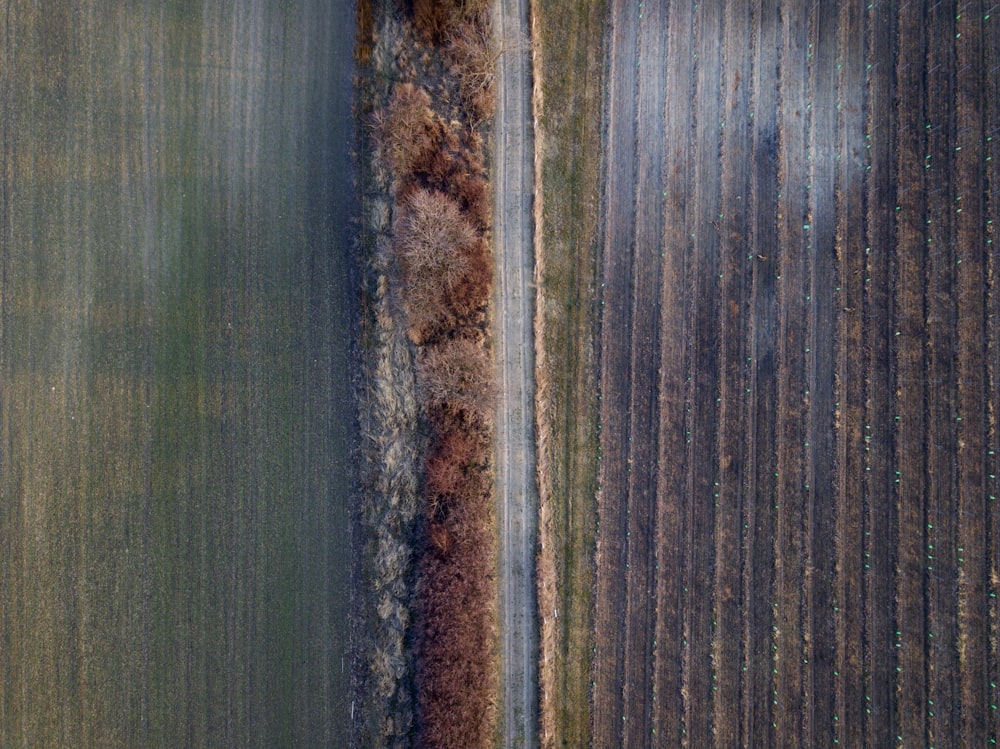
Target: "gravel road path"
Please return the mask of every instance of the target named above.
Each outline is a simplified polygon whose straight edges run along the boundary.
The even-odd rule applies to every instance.
[[[497,76],[496,155],[494,167],[497,293],[495,331],[501,390],[497,421],[497,470],[500,534],[500,616],[503,747],[529,747],[537,745],[537,631],[534,571],[537,497],[534,441],[533,376],[534,363],[532,329],[534,306],[529,286],[533,274],[532,227],[533,171],[533,138],[530,117],[530,62],[527,45],[517,41],[528,38],[527,0],[496,0],[494,11],[498,41],[504,51],[499,58]]]

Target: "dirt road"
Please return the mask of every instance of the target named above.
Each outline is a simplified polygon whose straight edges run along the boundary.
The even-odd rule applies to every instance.
[[[499,59],[497,76],[496,155],[494,170],[497,291],[495,333],[501,388],[496,429],[497,447],[498,516],[500,532],[500,626],[503,747],[529,747],[537,744],[537,636],[535,584],[533,579],[537,517],[537,495],[535,479],[533,383],[533,293],[529,293],[534,261],[532,248],[533,142],[530,115],[530,61],[526,44],[528,24],[527,0],[496,0],[494,11],[497,37],[504,50]]]

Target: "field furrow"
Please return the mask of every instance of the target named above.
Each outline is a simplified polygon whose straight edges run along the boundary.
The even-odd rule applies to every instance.
[[[827,616],[834,628],[825,641],[836,644],[828,664],[835,722],[828,718],[827,746],[836,738],[842,746],[863,746],[866,711],[871,711],[871,700],[865,689],[863,661],[864,626],[865,620],[863,570],[871,564],[864,532],[866,517],[864,501],[866,459],[865,424],[864,297],[867,286],[862,173],[865,161],[864,138],[864,101],[856,101],[857,93],[864,90],[864,59],[863,10],[859,3],[847,3],[840,7],[836,71],[836,143],[834,185],[834,201],[836,206],[835,249],[835,277],[827,281],[827,293],[842,289],[835,297],[836,341],[834,353],[835,391],[833,408],[835,436],[833,489],[835,557],[833,598],[824,609],[813,609],[813,617]]]
[[[625,666],[627,697],[626,746],[647,746],[653,739],[653,646],[656,621],[656,505],[659,414],[658,409],[658,369],[656,365],[660,358],[660,297],[662,262],[659,246],[663,221],[662,181],[663,139],[641,135],[648,130],[658,131],[663,120],[665,88],[662,41],[659,31],[664,21],[660,5],[654,5],[639,21],[639,60],[653,63],[638,78],[637,141],[639,152],[635,198],[635,256],[633,272],[633,314],[631,350],[632,389],[629,410],[629,435],[647,435],[651,437],[630,442],[627,469],[629,475],[628,498],[628,552],[627,559],[628,591]]]
[[[806,176],[809,170],[808,135],[811,108],[807,108],[808,48],[808,17],[795,2],[782,2],[781,12],[783,36],[779,69],[779,146],[777,295],[779,311],[778,345],[777,464],[777,491],[774,502],[777,511],[776,566],[777,571],[775,653],[778,746],[805,746],[802,730],[805,717],[803,687],[804,610],[802,598],[806,548],[805,529],[807,512],[805,463],[808,452],[806,443],[807,393],[805,350],[808,346],[805,296],[812,250]]]
[[[1000,627],[999,521],[995,518],[998,360],[994,321],[998,312],[992,220],[997,213],[995,148],[999,47],[990,3],[871,3],[855,0],[804,5],[788,0],[682,4],[621,2],[612,9],[605,167],[601,361],[602,477],[594,703],[594,745],[745,746],[974,746],[995,739]]]
[[[988,326],[986,332],[987,428],[988,426],[985,493],[990,511],[987,534],[989,643],[989,658],[987,671],[990,707],[987,729],[990,741],[1000,741],[1000,696],[995,685],[1000,684],[1000,514],[997,510],[996,499],[1000,494],[1000,419],[1000,337],[997,333],[996,321],[1000,319],[1000,263],[998,259],[997,225],[1000,220],[1000,10],[995,3],[986,2],[984,10],[989,17],[983,20],[984,55],[982,68],[985,72],[983,125],[985,138],[976,149],[983,161],[985,174],[985,209],[981,228],[986,267],[986,297]]]
[[[897,191],[895,210],[897,270],[896,295],[896,350],[897,386],[894,410],[896,452],[894,468],[899,525],[899,558],[896,573],[900,731],[904,745],[927,746],[928,653],[926,553],[930,520],[927,509],[926,403],[926,271],[924,265],[927,217],[924,162],[927,151],[926,124],[926,94],[923,84],[926,68],[926,28],[920,4],[908,4],[899,9],[899,36],[911,41],[897,51],[896,68],[898,94],[895,115],[898,119],[896,147]]]
[[[600,392],[601,456],[598,505],[599,519],[595,612],[597,631],[609,634],[596,639],[595,680],[593,699],[594,740],[596,746],[623,746],[627,718],[625,668],[626,622],[621,618],[628,601],[628,465],[630,447],[629,416],[631,393],[631,347],[619,345],[624,335],[628,341],[634,312],[632,294],[635,230],[633,214],[636,161],[623,155],[634,153],[636,142],[636,69],[637,51],[634,44],[623,44],[624,38],[634,41],[639,18],[629,10],[630,3],[612,3],[611,14],[623,20],[623,29],[612,32],[611,55],[624,54],[628,62],[610,73],[608,94],[610,102],[621,100],[623,107],[609,109],[609,166],[606,173],[607,223],[602,263]]]
[[[836,631],[833,608],[836,540],[835,524],[836,492],[835,461],[836,434],[834,430],[837,315],[844,310],[842,291],[836,291],[838,216],[849,215],[837,197],[837,158],[840,94],[837,69],[840,51],[842,11],[847,12],[851,6],[847,4],[841,9],[829,2],[815,5],[811,14],[806,54],[811,117],[808,148],[806,237],[805,252],[810,270],[805,289],[807,333],[803,352],[806,370],[805,404],[808,409],[805,445],[806,558],[804,667],[805,671],[804,698],[806,704],[804,738],[806,746],[832,746],[839,717],[835,709],[834,670]],[[846,251],[852,258],[859,254],[858,242],[846,245]],[[856,223],[847,227],[846,232],[856,231]],[[850,220],[856,221],[860,212],[856,210]]]
[[[756,741],[768,745],[775,744],[774,666],[775,586],[776,478],[776,434],[777,382],[772,373],[776,364],[775,334],[778,314],[775,291],[778,273],[777,208],[778,151],[777,146],[777,47],[780,41],[778,0],[764,0],[752,6],[753,40],[753,70],[751,102],[754,124],[750,158],[751,168],[749,234],[754,257],[751,278],[751,300],[747,315],[750,326],[750,368],[748,438],[745,443],[748,494],[746,556],[744,580],[745,688],[742,703],[745,743]]]
[[[960,249],[955,246],[952,227],[955,210],[954,176],[956,168],[954,93],[954,53],[956,8],[947,3],[929,7],[926,22],[928,34],[926,87],[927,95],[925,175],[926,181],[926,299],[925,303],[927,428],[927,527],[926,570],[928,614],[928,699],[926,707],[929,746],[957,746],[960,705],[957,684],[958,671],[956,506],[957,486],[956,466],[958,459],[956,433],[958,419],[955,376],[956,330],[956,258]]]
[[[712,2],[696,8],[693,31],[696,62],[693,72],[695,102],[699,102],[692,120],[697,136],[693,141],[691,182],[693,206],[691,235],[685,245],[688,257],[687,311],[691,322],[688,332],[691,355],[689,359],[687,432],[688,472],[685,499],[688,516],[686,589],[684,598],[686,635],[685,718],[689,746],[696,747],[711,745],[714,674],[712,664],[714,592],[714,494],[717,490],[717,458],[719,351],[718,313],[721,282],[719,275],[719,222],[724,211],[719,201],[720,179],[720,89],[722,8]]]
[[[895,502],[896,485],[891,479],[895,457],[895,423],[893,419],[896,384],[895,294],[896,262],[892,249],[895,243],[896,165],[892,150],[898,129],[892,112],[895,96],[894,43],[898,21],[895,11],[887,4],[879,4],[866,12],[866,57],[880,63],[865,63],[867,78],[867,106],[863,158],[865,162],[865,279],[862,326],[866,340],[863,350],[865,377],[865,398],[862,437],[865,443],[865,468],[863,494],[865,566],[862,581],[865,595],[863,657],[866,698],[870,698],[871,712],[866,714],[864,738],[869,746],[889,746],[900,733],[896,669],[898,661],[897,614],[894,583],[897,564],[898,515]]]
[[[986,523],[990,510],[986,499],[987,429],[987,373],[981,362],[980,350],[988,338],[984,289],[986,284],[987,254],[980,235],[985,215],[985,166],[979,146],[983,143],[984,83],[980,65],[984,50],[981,21],[974,12],[956,20],[956,68],[955,89],[956,137],[954,199],[949,207],[954,213],[953,234],[957,250],[955,273],[957,304],[956,378],[957,382],[956,429],[958,463],[956,544],[958,637],[958,702],[961,706],[961,725],[955,728],[963,746],[987,746],[989,706],[988,681],[988,535]]]
[[[718,482],[713,493],[715,508],[715,627],[713,643],[713,670],[716,688],[713,723],[716,746],[738,746],[741,742],[741,713],[732,707],[741,704],[744,653],[743,623],[746,510],[745,453],[741,446],[749,424],[748,374],[749,326],[745,311],[750,301],[751,283],[748,271],[755,261],[746,232],[749,209],[750,168],[747,160],[753,123],[750,114],[751,53],[745,41],[752,30],[748,3],[732,0],[724,6],[723,65],[720,84],[723,105],[720,114],[721,146],[721,190],[719,227],[721,290],[719,314],[720,359],[718,457]]]
[[[684,573],[688,522],[684,501],[688,461],[686,428],[688,357],[688,322],[685,307],[687,274],[685,254],[665,250],[685,243],[690,233],[688,181],[690,143],[694,135],[692,121],[690,70],[693,64],[692,38],[687,30],[691,23],[692,4],[671,4],[664,27],[668,30],[665,53],[668,61],[656,61],[665,71],[663,144],[666,148],[662,168],[663,227],[659,248],[662,259],[660,318],[659,399],[656,567],[657,611],[654,651],[654,729],[661,744],[680,747],[685,730],[683,693],[686,581]]]

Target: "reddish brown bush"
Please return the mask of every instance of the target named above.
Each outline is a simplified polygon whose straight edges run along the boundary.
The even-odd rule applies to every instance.
[[[390,164],[397,179],[404,183],[408,181],[416,170],[440,151],[445,134],[442,125],[431,108],[431,98],[424,89],[411,83],[400,83],[395,86],[388,107],[376,117],[375,128],[381,142],[386,149]]]
[[[479,322],[475,317],[477,312],[484,311],[488,303],[492,287],[493,265],[488,243],[481,238],[467,250],[464,259],[465,271],[454,288],[449,300],[451,310],[459,320],[466,323]]]
[[[466,339],[458,338],[427,347],[420,353],[417,363],[417,382],[422,398],[426,403],[446,406],[484,414],[492,412],[495,386],[494,374],[490,358],[484,347]]]
[[[495,111],[496,98],[495,93],[495,78],[497,51],[494,47],[491,30],[488,24],[478,20],[461,22],[449,36],[446,48],[452,72],[458,79],[460,95],[467,114],[473,122],[480,122],[491,118]]]
[[[489,5],[489,0],[413,0],[413,11],[415,25],[425,40],[438,44],[442,43],[463,23],[483,16]]]
[[[420,610],[419,655],[421,665],[418,689],[421,720],[421,745],[429,747],[483,747],[490,744],[495,708],[492,697],[495,691],[494,649],[495,623],[493,600],[495,552],[492,525],[491,503],[487,497],[460,507],[433,531],[434,547],[424,558],[419,591]]]
[[[457,408],[453,400],[428,404],[427,417],[433,431],[433,449],[427,464],[425,495],[432,506],[428,508],[427,549],[422,559],[418,592],[418,700],[420,711],[420,745],[431,747],[487,747],[495,724],[496,663],[495,642],[495,544],[492,481],[489,467],[492,445],[489,418],[479,409]],[[466,360],[463,370],[470,360],[477,374],[490,370],[484,347],[472,340],[457,339],[426,350],[440,361]],[[449,365],[434,373],[455,389],[454,367]]]
[[[474,221],[479,229],[484,230],[488,229],[492,223],[492,194],[488,180],[480,173],[467,171],[456,175],[452,183],[452,193],[462,207]]]
[[[429,533],[431,544],[440,548],[447,534],[439,527],[440,523],[448,519],[457,507],[480,501],[482,497],[490,497],[491,479],[489,472],[491,446],[489,433],[482,418],[470,418],[470,412],[438,409],[429,417],[436,436],[425,466],[424,504],[425,514],[431,522]]]
[[[395,231],[395,248],[402,272],[404,297],[411,337],[420,344],[447,329],[454,320],[449,301],[457,289],[463,289],[470,266],[471,248],[479,242],[476,231],[455,202],[443,193],[416,188],[404,203]]]
[[[460,493],[465,475],[471,465],[479,447],[474,437],[465,431],[451,430],[440,439],[427,463],[426,476],[426,486],[429,493],[441,495]]]
[[[427,403],[425,407],[428,421],[432,431],[432,442],[438,446],[450,433],[459,433],[472,444],[468,464],[483,467],[487,461],[482,457],[488,455],[492,447],[491,434],[492,414],[484,413],[482,409],[469,410],[457,408],[453,404],[445,403],[439,404]]]
[[[425,471],[426,477],[426,493],[430,501],[434,502],[442,496],[455,495],[461,491],[465,476],[462,464],[449,456],[435,455],[428,460]]]

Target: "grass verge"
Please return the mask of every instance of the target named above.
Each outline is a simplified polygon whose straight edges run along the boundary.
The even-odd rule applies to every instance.
[[[606,0],[532,0],[534,106],[536,121],[535,200],[537,310],[535,324],[536,352],[536,401],[540,503],[539,515],[538,593],[541,633],[540,674],[542,747],[581,746],[589,744],[593,565],[596,513],[595,493],[599,444],[594,340],[597,317],[596,273],[600,247],[600,150],[604,76],[603,58]]]

